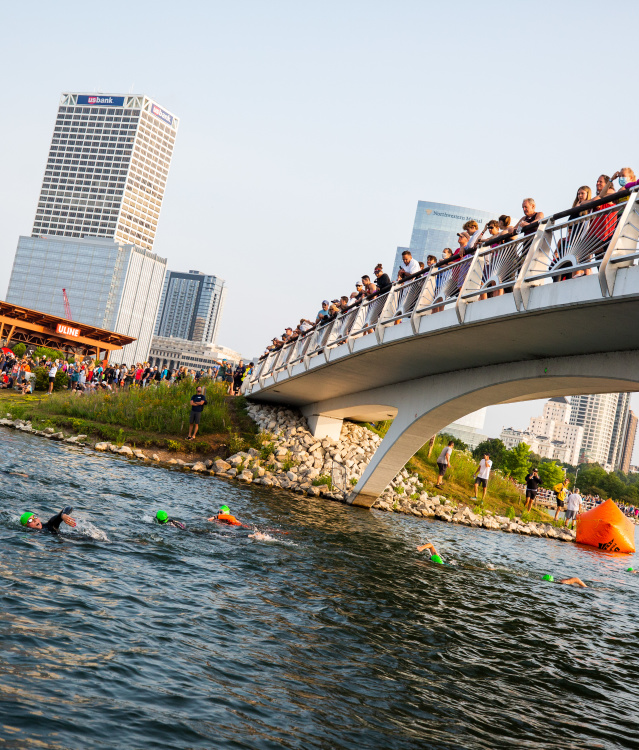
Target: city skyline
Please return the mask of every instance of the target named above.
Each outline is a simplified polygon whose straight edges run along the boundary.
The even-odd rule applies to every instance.
[[[12,6],[10,19],[16,27],[29,28],[34,54],[26,57],[19,36],[10,36],[1,53],[7,70],[17,58],[23,62],[4,88],[13,112],[0,126],[5,150],[0,263],[0,297],[5,295],[18,236],[30,234],[60,91],[145,91],[169,111],[180,113],[180,137],[176,143],[155,251],[174,268],[211,268],[228,282],[229,294],[218,341],[251,357],[293,321],[316,314],[320,301],[350,291],[353,281],[381,261],[391,269],[396,246],[409,243],[416,200],[487,207],[520,218],[522,197],[533,196],[546,215],[570,206],[579,184],[594,186],[598,173],[614,171],[637,157],[624,123],[633,122],[638,104],[624,96],[624,82],[596,69],[590,72],[591,87],[607,90],[607,99],[624,103],[619,138],[593,139],[594,127],[583,127],[583,106],[578,97],[563,98],[561,118],[550,118],[546,107],[514,106],[508,117],[489,115],[470,118],[470,111],[489,111],[497,94],[520,98],[532,82],[539,98],[576,75],[574,62],[622,28],[633,5],[622,0],[598,17],[597,28],[585,21],[598,6],[582,2],[580,14],[543,1],[533,18],[522,7],[496,3],[487,10],[469,2],[447,7],[406,3],[392,8],[384,3],[326,3],[320,9],[282,2],[276,10],[253,4],[251,13],[217,3],[197,7],[197,22],[177,16],[172,31],[172,54],[151,56],[122,33],[117,13],[104,17],[95,9],[70,3],[65,14],[42,8],[42,23],[32,26],[29,6]],[[530,402],[488,408],[484,431],[497,437],[503,426],[524,426],[540,406]],[[151,39],[166,34],[163,14],[116,2],[133,26],[146,29]],[[474,49],[472,72],[463,57],[451,55],[461,12],[474,35],[488,41]],[[500,55],[513,61],[535,59],[531,70],[516,64],[494,67],[494,18],[501,19]],[[98,27],[110,40],[110,55],[96,55],[86,24]],[[432,74],[432,59],[447,59],[446,75]],[[538,56],[540,42],[562,53]],[[74,47],[59,47],[58,38],[73,37]],[[639,396],[632,394],[631,407],[639,412]],[[278,288],[278,304],[272,304],[273,288]]]

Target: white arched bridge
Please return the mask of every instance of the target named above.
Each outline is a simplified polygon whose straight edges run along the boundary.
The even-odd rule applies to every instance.
[[[243,389],[250,400],[298,407],[306,417],[314,435],[337,437],[344,417],[364,421],[395,420],[348,501],[369,508],[401,468],[431,436],[455,420],[485,406],[560,395],[639,391],[639,191],[617,193],[626,200],[600,209],[603,201],[596,202],[593,212],[581,217],[572,209],[542,220],[535,232],[498,245],[480,248],[472,255],[393,286],[387,294],[364,301],[328,323],[268,354],[257,366]]]

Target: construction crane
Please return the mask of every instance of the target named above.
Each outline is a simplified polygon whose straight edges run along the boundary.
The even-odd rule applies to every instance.
[[[68,320],[72,320],[72,318],[71,311],[67,294],[65,288],[62,289],[64,303],[65,315]]]

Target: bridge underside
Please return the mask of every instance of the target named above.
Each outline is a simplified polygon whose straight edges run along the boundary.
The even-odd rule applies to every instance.
[[[301,408],[309,423],[321,416],[326,422],[319,422],[319,431],[327,424],[339,429],[344,418],[366,421],[394,418],[393,423],[350,497],[349,503],[364,507],[370,507],[405,464],[431,437],[447,425],[471,412],[486,406],[567,395],[639,391],[639,350],[577,356],[559,357],[481,367],[419,378],[378,388],[319,401]],[[320,434],[332,434],[329,429]]]

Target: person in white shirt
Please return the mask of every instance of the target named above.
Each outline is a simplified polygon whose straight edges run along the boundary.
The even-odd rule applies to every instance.
[[[450,441],[446,447],[444,447],[437,460],[439,472],[438,478],[435,486],[440,487],[443,482],[443,478],[446,471],[450,465],[450,459],[453,451],[454,441]]]
[[[474,496],[470,499],[476,500],[478,495],[479,485],[483,487],[482,503],[485,499],[487,491],[487,484],[489,477],[492,464],[488,453],[486,453],[475,470]]]
[[[48,392],[49,396],[52,393],[55,379],[58,370],[57,359],[51,366],[48,373],[49,379],[49,387]]]
[[[420,272],[420,264],[414,259],[413,259],[410,251],[404,251],[402,254],[402,262],[400,266],[397,279],[398,281],[403,279],[407,276]]]
[[[578,489],[573,489],[572,493],[568,495],[566,502],[566,510],[565,514],[566,524],[569,528],[572,528],[573,523],[580,511],[581,507],[583,501]]]

